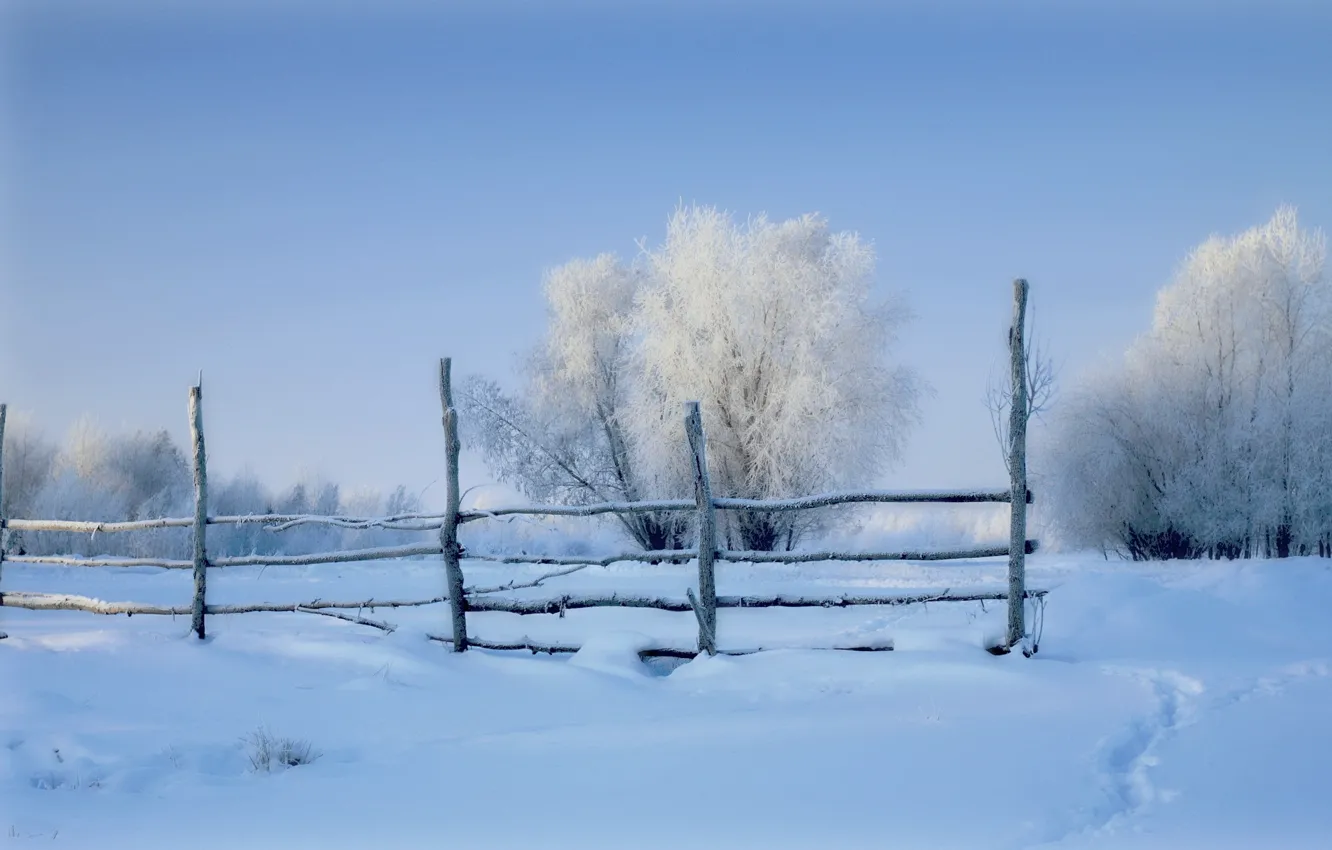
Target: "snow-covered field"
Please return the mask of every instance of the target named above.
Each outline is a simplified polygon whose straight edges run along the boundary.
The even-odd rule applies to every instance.
[[[751,656],[698,659],[676,667],[643,665],[631,651],[634,632],[681,645],[694,639],[692,616],[641,610],[590,610],[554,616],[472,615],[472,632],[484,636],[587,640],[585,651],[571,658],[474,651],[458,657],[422,635],[448,628],[441,606],[376,612],[401,628],[392,634],[309,614],[253,614],[210,618],[208,642],[190,639],[185,620],[0,609],[0,799],[0,843],[84,848],[376,847],[763,848],[1313,848],[1332,845],[1332,573],[1326,560],[1130,565],[1088,556],[1039,555],[1030,559],[1031,585],[1051,588],[1041,649],[1035,658],[989,656],[980,647],[1002,625],[1003,606],[949,603],[899,608],[720,611],[722,646],[827,644],[851,638],[891,637],[896,652],[854,653],[778,649]],[[212,603],[434,595],[444,586],[438,563],[220,571],[209,578]],[[847,589],[1000,588],[1002,563],[952,565],[808,565],[797,568],[721,565],[718,591],[838,593]],[[189,575],[148,570],[66,570],[8,565],[3,587],[181,604],[189,598]],[[559,579],[533,595],[610,588],[683,596],[691,568],[620,565]],[[323,756],[311,764],[265,774],[252,772],[244,739],[259,729],[308,741]],[[483,584],[525,573],[468,563],[468,580]]]

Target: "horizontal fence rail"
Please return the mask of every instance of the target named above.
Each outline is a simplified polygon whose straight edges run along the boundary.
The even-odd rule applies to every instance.
[[[69,556],[42,556],[6,554],[5,562],[27,564],[94,568],[95,567],[152,567],[166,569],[193,569],[193,562],[189,560],[181,560],[106,556],[102,557],[84,558]]]
[[[30,592],[0,592],[0,606],[32,610],[74,610],[107,615],[160,615],[183,616],[192,614],[193,606],[161,606],[130,602],[113,602],[79,595]],[[316,600],[297,603],[260,603],[233,605],[207,605],[207,614],[229,614],[263,612],[290,612],[302,609],[319,610],[326,609],[371,610],[378,608],[395,608],[427,606],[447,602],[449,597],[443,596],[425,599],[370,599],[355,601]]]
[[[940,593],[905,595],[898,594],[814,596],[772,594],[718,595],[717,608],[839,608],[863,606],[897,606],[938,602],[970,602],[1001,601],[1007,598],[1006,592],[956,593],[946,590]],[[692,604],[688,599],[627,594],[612,594],[608,596],[568,595],[552,599],[468,599],[469,612],[510,613],[520,615],[560,614],[566,611],[606,607],[644,608],[680,613],[693,611]],[[80,595],[11,591],[0,593],[0,606],[32,610],[76,610],[107,615],[123,614],[185,616],[191,613],[191,606],[164,606],[130,602],[113,602]],[[447,595],[423,599],[370,598],[350,601],[316,599],[308,602],[207,605],[207,614],[224,614],[334,609],[372,611],[379,608],[419,607],[449,602]],[[1028,599],[1045,597],[1047,590],[1026,592]]]
[[[15,531],[84,533],[92,535],[110,533],[141,531],[165,528],[191,528],[195,520],[186,518],[165,518],[120,522],[105,522],[21,519],[16,518],[5,520],[5,527]]]
[[[669,563],[685,563],[695,559],[698,553],[696,549],[682,549],[678,550],[654,550],[619,553],[603,557],[575,556],[466,554],[467,558],[480,561],[509,564],[528,563],[542,565],[561,565],[608,566],[618,562]]]
[[[257,555],[222,557],[208,560],[209,569],[254,566],[298,566],[387,560],[440,554],[442,550],[438,544],[422,544],[355,550],[346,550],[300,555]],[[105,567],[154,567],[166,569],[193,569],[193,560],[180,560],[108,556],[87,558],[67,556],[10,555],[4,559],[12,563],[98,568]]]
[[[810,551],[806,552],[781,552],[717,550],[716,560],[735,563],[789,563],[963,560],[1009,556],[1008,545],[954,550],[924,550],[889,552]],[[443,554],[439,544],[419,544],[295,555],[258,555],[221,557],[209,560],[209,568],[260,566],[298,566],[390,560]],[[603,557],[481,554],[463,553],[467,560],[506,564],[563,565],[576,567],[607,566],[617,563],[686,563],[697,558],[697,550],[658,550],[619,553]],[[5,562],[91,568],[130,568],[193,569],[193,562],[189,560],[108,556],[86,558],[54,555],[22,555],[6,554]],[[1038,540],[1028,540],[1024,554],[1032,554],[1040,548]]]
[[[764,500],[733,498],[712,498],[711,503],[716,510],[771,512],[816,509],[846,504],[863,503],[897,504],[904,503],[1010,503],[1012,493],[1007,490],[919,490],[915,491],[866,490],[837,492],[797,498]],[[629,502],[610,502],[585,505],[535,505],[466,510],[460,513],[460,522],[515,515],[550,516],[590,516],[609,513],[616,514],[656,512],[694,512],[700,507],[695,500],[681,499]],[[1027,503],[1033,502],[1033,494],[1028,490]]]
[[[762,512],[804,510],[856,503],[1010,503],[1012,494],[1007,490],[985,490],[967,491],[945,490],[895,491],[887,490],[867,490],[830,493],[798,498],[764,500],[733,498],[714,498],[713,505],[719,510],[746,510]],[[1032,494],[1028,490],[1027,502],[1032,503]]]
[[[835,492],[799,498],[764,500],[715,497],[711,502],[716,510],[771,512],[815,509],[855,503],[901,504],[906,503],[1007,503],[1012,500],[1009,491],[988,491],[925,490],[917,491],[870,490]],[[260,525],[270,532],[279,532],[306,525],[323,525],[354,530],[385,529],[411,532],[439,530],[444,515],[436,513],[413,513],[376,517],[294,514],[260,514],[209,516],[207,525]],[[459,523],[509,516],[585,516],[657,512],[693,512],[699,507],[694,500],[673,499],[635,502],[612,502],[583,505],[525,505],[459,511]],[[106,522],[59,520],[11,519],[6,521],[6,527],[18,531],[102,534],[170,528],[191,528],[195,521],[191,518],[156,518],[147,520]],[[1033,496],[1029,490],[1027,502],[1032,504]]]
[[[530,505],[502,507],[482,510],[478,509],[460,511],[459,518],[462,522],[516,515],[549,516],[574,516],[579,517],[603,514],[624,514],[658,512],[691,512],[697,509],[696,501],[685,499],[666,499],[662,500],[627,502],[611,502],[582,505]]]
[[[959,560],[1009,556],[1010,550],[1009,545],[950,550],[924,550],[889,552],[858,552],[836,551],[782,552],[718,550],[717,559],[732,562],[775,563],[805,563],[829,561],[839,562],[856,561],[920,561]],[[1028,539],[1024,554],[1032,554],[1038,547],[1038,541]]]
[[[954,594],[947,590],[941,593],[906,595],[897,594],[816,596],[769,594],[739,595],[718,595],[716,601],[717,608],[758,608],[779,607],[802,608],[838,608],[862,606],[896,606],[934,602],[968,602],[1001,601],[1007,598],[1007,592],[971,593]],[[627,594],[595,595],[571,595],[556,598],[531,600],[504,598],[468,599],[468,610],[474,612],[501,612],[521,615],[558,614],[571,610],[606,607],[648,608],[671,612],[685,613],[693,610],[693,604],[687,599]],[[1027,593],[1027,598],[1044,597],[1046,590]]]
[[[905,491],[873,490],[838,492],[793,499],[760,500],[732,498],[713,498],[713,505],[718,510],[784,511],[813,509],[851,503],[1006,503],[1012,501],[1009,491]],[[374,517],[333,516],[298,514],[258,514],[209,516],[208,525],[264,525],[271,531],[283,531],[306,524],[318,524],[361,530],[376,528],[409,531],[437,530],[444,515],[437,513],[414,513]],[[583,505],[535,505],[463,510],[458,519],[463,522],[515,515],[552,516],[589,516],[612,513],[695,511],[698,507],[694,500],[677,499],[637,502],[612,502]],[[160,518],[132,521],[85,521],[20,519],[6,520],[6,528],[18,531],[87,533],[92,534],[138,531],[166,528],[191,528],[195,521],[191,518]],[[1029,491],[1027,502],[1032,503],[1033,497]]]
[[[494,650],[526,650],[536,654],[572,654],[582,649],[579,645],[537,642],[525,637],[520,641],[503,642],[469,638],[468,644],[473,647]],[[880,639],[857,644],[837,644],[829,646],[802,646],[802,650],[871,652],[892,651],[894,647],[890,639]],[[691,659],[699,654],[696,648],[678,647],[654,647],[637,650],[640,659],[662,658]],[[716,654],[727,656],[742,656],[763,652],[766,648],[758,646],[749,648],[738,649],[730,648],[717,650]],[[427,639],[453,645],[452,638],[427,633]]]
[[[278,532],[307,524],[319,524],[359,530],[378,528],[407,531],[424,531],[439,528],[438,515],[426,514],[411,514],[376,517],[321,516],[297,514],[256,514],[229,516],[208,516],[207,525],[263,525],[267,530]],[[192,528],[196,521],[191,518],[160,518],[132,521],[83,521],[24,519],[14,518],[5,521],[5,528],[16,531],[84,533],[92,535],[98,534],[142,531],[166,528]]]
[[[437,544],[420,544],[310,554],[306,555],[259,555],[224,557],[209,560],[209,565],[215,567],[265,566],[296,566],[383,560],[441,554],[443,549]]]
[[[377,528],[405,531],[426,531],[439,529],[442,518],[440,514],[409,513],[377,517],[330,516],[301,514],[262,514],[215,516],[208,518],[208,525],[263,525],[267,531],[279,532],[306,525],[325,525],[356,530],[364,530]]]

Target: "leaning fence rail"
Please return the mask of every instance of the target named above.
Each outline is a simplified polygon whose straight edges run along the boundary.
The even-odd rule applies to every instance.
[[[447,502],[444,513],[402,513],[381,517],[286,514],[208,516],[207,465],[203,425],[202,382],[189,389],[189,403],[195,516],[108,522],[8,518],[0,512],[0,562],[76,567],[150,567],[194,571],[194,592],[189,606],[166,606],[98,600],[80,595],[0,591],[0,607],[120,614],[189,615],[196,636],[206,637],[206,616],[264,611],[321,613],[391,631],[393,627],[358,615],[367,609],[449,604],[451,636],[428,635],[460,652],[472,647],[557,652],[576,651],[577,647],[533,642],[502,643],[468,635],[467,613],[558,614],[579,608],[633,607],[694,614],[698,625],[696,652],[735,654],[754,650],[718,647],[717,609],[725,608],[889,606],[944,601],[1007,601],[1008,627],[1004,643],[993,651],[1008,651],[1024,640],[1024,609],[1027,599],[1042,600],[1046,591],[1026,589],[1024,560],[1039,544],[1025,537],[1027,505],[1033,501],[1025,472],[1026,433],[1014,417],[1008,449],[1010,488],[1002,490],[858,490],[780,499],[714,497],[709,476],[703,422],[698,403],[686,404],[684,427],[695,471],[695,498],[596,503],[584,505],[525,505],[463,510],[458,479],[460,444],[451,388],[451,360],[440,360],[439,387],[445,441]],[[715,511],[801,511],[864,503],[1008,503],[1010,507],[1010,544],[941,550],[776,552],[721,549],[717,542]],[[847,594],[836,596],[772,595],[717,596],[715,562],[778,563],[932,561],[1008,557],[1008,591],[1003,593]],[[309,566],[442,555],[446,593],[430,598],[208,605],[207,574],[210,569],[253,566]],[[464,523],[521,515],[580,517],[643,512],[694,512],[700,541],[691,549],[625,552],[599,557],[464,553],[457,532]],[[207,527],[257,524],[276,533],[307,525],[438,533],[438,542],[296,555],[208,556]],[[101,534],[136,532],[170,528],[190,528],[192,556],[189,560],[8,554],[5,545],[10,531]],[[616,562],[683,563],[697,562],[697,591],[687,587],[684,598],[617,594],[568,594],[542,599],[519,599],[496,594],[544,586],[545,581]],[[506,564],[521,563],[562,567],[521,583],[515,581],[490,587],[466,587],[462,564],[464,559]],[[1014,321],[1010,335],[1013,369],[1013,411],[1026,411],[1022,329],[1027,295],[1026,281],[1014,281]],[[6,407],[0,403],[0,509],[3,504],[3,441]],[[890,649],[892,645],[881,642],[823,648],[871,651]],[[688,651],[677,646],[644,650],[641,655],[678,655]],[[357,616],[338,614],[338,610],[358,610]]]

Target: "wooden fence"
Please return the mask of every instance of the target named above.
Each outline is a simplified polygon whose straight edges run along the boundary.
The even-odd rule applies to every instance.
[[[1015,281],[1014,327],[1010,335],[1013,375],[1009,489],[989,491],[854,491],[778,500],[754,500],[714,496],[707,467],[705,434],[698,403],[687,403],[683,425],[693,458],[696,498],[578,505],[515,506],[484,510],[462,510],[458,468],[461,449],[451,387],[451,360],[440,361],[439,384],[447,463],[445,512],[374,517],[283,515],[212,516],[209,510],[201,383],[189,389],[189,405],[195,510],[192,517],[106,523],[12,518],[0,514],[0,562],[83,567],[151,567],[192,570],[195,588],[189,605],[167,606],[105,601],[77,595],[4,591],[0,586],[0,606],[36,610],[78,610],[101,614],[190,615],[192,632],[204,639],[208,615],[286,611],[327,615],[391,631],[390,625],[361,616],[365,609],[449,604],[451,633],[428,635],[462,653],[469,647],[556,652],[577,652],[578,646],[547,643],[491,641],[468,634],[468,612],[505,612],[522,615],[559,614],[576,609],[613,606],[693,613],[699,630],[696,648],[656,646],[642,651],[643,656],[691,657],[699,652],[737,654],[757,650],[719,647],[717,611],[722,608],[825,607],[910,604],[937,601],[1007,601],[1008,625],[1004,642],[990,650],[1002,653],[1022,644],[1026,599],[1042,599],[1045,592],[1026,589],[1024,559],[1038,544],[1025,538],[1026,507],[1032,499],[1025,472],[1025,432],[1026,388],[1022,342],[1027,283]],[[987,503],[1010,503],[1010,545],[939,551],[855,552],[836,551],[770,552],[719,549],[716,540],[716,511],[797,511],[859,503]],[[835,596],[717,596],[715,578],[716,562],[935,561],[1008,556],[1007,593],[898,595],[854,594]],[[464,523],[514,515],[587,516],[641,512],[695,512],[700,544],[692,549],[626,552],[599,558],[464,553],[457,536]],[[369,561],[442,554],[446,593],[430,598],[213,605],[207,603],[208,571],[241,566],[291,566]],[[260,524],[274,533],[313,523],[347,529],[376,528],[409,532],[438,531],[438,542],[296,555],[261,555],[209,558],[207,547],[208,526]],[[500,596],[503,592],[541,587],[546,582],[590,567],[621,562],[698,562],[697,594],[691,586],[682,599],[650,596],[568,594],[544,599],[524,599]],[[8,532],[128,533],[159,528],[191,528],[193,558],[186,560],[5,554]],[[541,564],[558,567],[527,581],[487,587],[466,586],[462,565],[464,558],[488,562]],[[6,407],[0,403],[0,502],[3,506],[3,442]],[[867,651],[892,649],[882,642],[822,648]]]

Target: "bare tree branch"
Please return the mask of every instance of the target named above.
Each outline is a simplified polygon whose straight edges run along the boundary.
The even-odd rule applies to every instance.
[[[384,622],[372,620],[358,616],[341,613],[336,611],[315,609],[298,606],[293,610],[302,613],[317,614],[379,629],[388,633],[392,633],[396,630],[396,626]]]
[[[1046,352],[1043,345],[1034,339],[1034,335],[1029,335],[1024,342],[1024,368],[1027,386],[1027,403],[1026,422],[1046,411],[1054,395],[1057,373],[1052,359]],[[997,375],[994,366],[987,381],[984,403],[989,413],[994,436],[1001,450],[1006,470],[1011,473],[1009,454],[1009,409],[1012,403],[1012,379],[1005,362],[1001,371]]]

